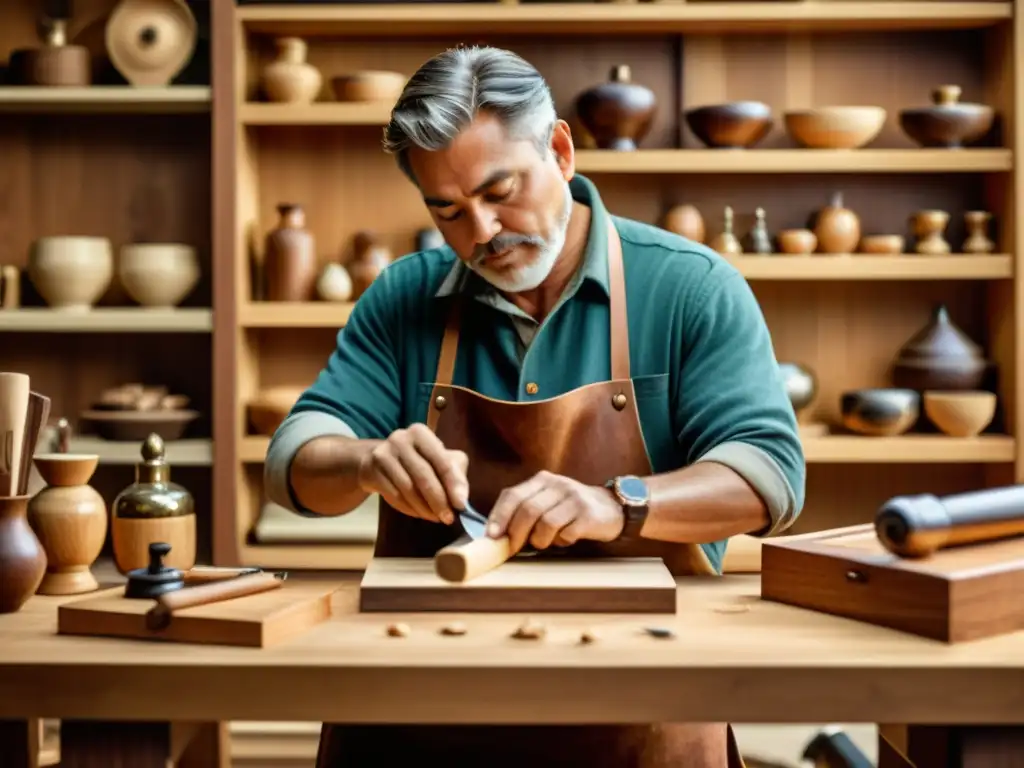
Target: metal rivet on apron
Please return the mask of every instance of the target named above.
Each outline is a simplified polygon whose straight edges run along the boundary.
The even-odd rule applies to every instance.
[[[539,386],[534,382],[530,382],[526,384],[525,390],[526,390],[527,394],[533,395],[537,394],[539,390]]]
[[[621,410],[625,407],[627,403],[627,399],[626,395],[620,392],[615,394],[612,398],[612,403],[616,410]]]
[[[439,394],[434,401],[434,405],[437,410],[442,410],[447,406],[447,401],[445,397]]]

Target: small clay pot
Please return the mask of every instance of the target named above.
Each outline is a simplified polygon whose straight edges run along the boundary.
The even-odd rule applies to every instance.
[[[808,229],[788,229],[778,232],[777,239],[780,252],[787,255],[810,255],[816,250],[818,241],[814,232]]]
[[[656,100],[652,89],[632,82],[631,68],[626,65],[617,65],[611,71],[609,81],[591,88],[580,94],[576,102],[576,110],[581,122],[596,143],[598,148],[625,151],[635,150],[649,131],[656,111]]]
[[[312,103],[319,94],[322,84],[322,76],[318,69],[306,61],[308,47],[305,41],[295,36],[276,39],[277,57],[263,69],[261,76],[262,90],[271,102],[302,104]]]
[[[666,230],[682,236],[699,243],[704,243],[706,238],[706,229],[704,220],[698,209],[694,206],[689,204],[673,206],[665,215],[661,225]]]
[[[36,591],[44,575],[47,563],[45,551],[27,521],[28,496],[12,497],[0,497],[0,614],[17,612]]]
[[[947,308],[943,303],[933,309],[931,321],[907,341],[898,352],[893,367],[893,380],[896,386],[922,391],[928,390],[959,391],[979,389],[989,366],[980,348],[958,327],[952,322]]]
[[[771,109],[768,105],[757,101],[737,101],[723,104],[704,106],[689,110],[685,114],[686,121],[691,130],[700,141],[710,148],[740,149],[753,147],[767,136],[773,125]]]
[[[830,204],[818,211],[815,220],[814,231],[818,239],[818,245],[820,252],[829,254],[848,254],[854,252],[861,238],[860,218],[851,210],[844,207],[842,194],[837,192],[832,197]]]
[[[398,72],[366,70],[332,78],[331,83],[336,99],[341,102],[372,102],[377,101],[394,103],[398,100],[408,80],[406,76]]]
[[[905,243],[905,239],[902,235],[890,234],[880,234],[878,235],[867,235],[862,238],[860,244],[860,252],[865,254],[876,255],[897,255],[904,252]]]
[[[983,391],[946,392],[930,391],[923,394],[923,402],[925,414],[932,423],[946,435],[963,438],[976,436],[989,426],[994,418],[998,399],[994,393]]]

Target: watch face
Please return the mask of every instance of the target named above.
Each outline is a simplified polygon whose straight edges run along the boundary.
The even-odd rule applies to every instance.
[[[625,476],[618,479],[618,490],[623,497],[630,502],[637,504],[645,504],[648,500],[648,490],[646,484],[640,478],[633,476]]]

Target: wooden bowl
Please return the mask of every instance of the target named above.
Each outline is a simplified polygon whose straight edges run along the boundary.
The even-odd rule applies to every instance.
[[[778,232],[777,237],[778,245],[781,252],[788,255],[810,255],[817,249],[817,238],[814,232],[808,229],[788,229]]]
[[[786,112],[784,117],[787,131],[794,140],[805,148],[824,149],[853,149],[862,147],[874,140],[883,128],[887,114],[884,108],[872,106],[832,106]]]
[[[269,388],[258,393],[256,397],[248,403],[248,409],[249,419],[255,434],[272,437],[280,425],[289,414],[295,403],[305,390],[305,387],[283,386]]]
[[[869,235],[862,237],[860,244],[860,251],[865,254],[878,255],[897,255],[904,252],[905,244],[905,239],[902,235],[888,234],[890,235],[883,234],[879,235]]]
[[[993,392],[977,391],[926,391],[923,396],[924,411],[929,420],[945,434],[954,437],[975,437],[991,424],[996,412],[997,398]]]
[[[691,130],[702,143],[711,148],[722,148],[739,149],[752,147],[764,139],[770,131],[774,123],[769,105],[755,101],[737,101],[723,104],[699,107],[685,112],[685,119]]]
[[[107,411],[87,410],[80,415],[83,419],[92,423],[98,435],[104,439],[114,441],[143,441],[153,432],[166,441],[182,439],[190,424],[201,414],[193,410]]]
[[[401,94],[409,78],[400,73],[388,71],[366,70],[332,78],[331,84],[337,100],[343,102],[358,102],[375,101],[396,102]]]
[[[93,454],[53,453],[36,454],[33,459],[36,468],[42,478],[48,485],[63,487],[84,485],[88,484],[98,465],[100,456]]]
[[[919,418],[920,408],[920,397],[916,390],[891,388],[870,388],[845,392],[841,396],[842,423],[849,430],[866,436],[893,436],[902,434],[911,428]]]

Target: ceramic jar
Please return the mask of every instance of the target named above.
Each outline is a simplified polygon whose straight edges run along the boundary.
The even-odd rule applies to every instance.
[[[357,299],[368,289],[370,285],[390,263],[392,257],[390,251],[385,247],[377,242],[375,237],[368,232],[359,232],[354,239],[353,255],[347,266],[353,285],[353,298]]]
[[[105,26],[105,42],[110,61],[120,74],[133,86],[167,86],[185,68],[195,51],[198,38],[198,23],[185,0],[121,0],[110,15]]]
[[[120,251],[118,267],[118,277],[127,294],[140,305],[150,307],[174,307],[180,304],[195,287],[200,275],[198,261],[195,249],[188,245],[172,243],[127,244]]]
[[[280,217],[277,227],[267,235],[265,253],[265,279],[266,301],[303,302],[313,300],[318,274],[318,266],[313,235],[306,228],[305,213],[301,206],[286,203],[276,206]]]
[[[345,302],[352,298],[353,284],[352,279],[345,267],[338,263],[328,263],[322,270],[316,284],[316,291],[319,298],[324,301],[335,302]]]
[[[149,545],[158,542],[168,543],[172,549],[165,559],[165,565],[184,571],[194,567],[196,556],[196,518],[193,498],[187,489],[171,481],[171,469],[165,459],[164,442],[157,434],[150,434],[143,443],[141,451],[143,461],[136,465],[135,482],[120,493],[114,500],[111,510],[111,529],[114,560],[119,572],[126,575],[129,571],[147,566],[150,562]]]
[[[828,254],[849,254],[855,252],[861,239],[861,229],[859,217],[851,210],[844,207],[843,195],[837,192],[832,197],[830,203],[819,211],[816,218],[814,229],[820,252]]]
[[[35,592],[43,578],[47,563],[46,555],[37,537],[27,521],[28,496],[15,497],[0,497],[0,614],[17,612]]]
[[[629,65],[617,65],[611,70],[609,81],[589,89],[580,94],[576,102],[576,110],[580,121],[599,148],[624,151],[635,150],[649,132],[656,110],[656,97],[651,89],[633,82]]]
[[[896,386],[916,390],[920,392],[927,390],[975,390],[981,387],[988,365],[979,346],[952,322],[947,307],[941,303],[934,309],[930,322],[903,345],[897,354],[893,368],[893,380]]]
[[[88,484],[99,462],[99,455],[55,453],[34,456],[34,465],[47,486],[34,495],[28,505],[28,522],[37,536],[47,556],[46,572],[37,590],[40,595],[72,595],[95,591],[99,585],[91,569],[105,542],[108,526],[107,509],[104,498]]]
[[[313,103],[320,91],[323,79],[318,69],[306,61],[308,47],[305,41],[297,37],[286,37],[276,39],[277,57],[263,69],[261,79],[262,88],[269,101],[284,103],[303,104]]]
[[[114,270],[113,247],[108,239],[99,237],[71,236],[42,237],[33,243],[28,259],[28,276],[33,286],[50,308],[67,311],[87,311],[101,298],[112,282]]]

